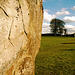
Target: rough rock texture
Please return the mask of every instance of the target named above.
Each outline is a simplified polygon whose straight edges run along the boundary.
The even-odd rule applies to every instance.
[[[39,50],[41,37],[42,20],[43,18],[43,9],[42,0],[0,0],[0,75],[34,75],[35,59],[36,56]]]

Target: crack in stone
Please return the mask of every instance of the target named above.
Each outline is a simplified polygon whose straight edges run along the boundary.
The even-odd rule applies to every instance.
[[[36,4],[37,4],[37,0],[36,0]]]
[[[15,75],[15,71],[14,70],[13,75]]]
[[[9,41],[14,48],[14,46],[13,44],[10,39]]]
[[[6,11],[1,7],[0,8],[1,9],[2,9],[6,16],[9,17]]]
[[[10,27],[10,29],[8,39],[12,46],[14,47],[14,46],[11,41],[10,39],[11,29]],[[1,9],[2,9],[6,16],[9,17],[6,11],[1,7],[0,8]],[[11,26],[12,28],[12,23]],[[12,22],[13,24],[13,21]]]
[[[1,55],[5,48],[5,44],[4,43],[4,48],[3,49],[0,53],[0,55]]]
[[[23,18],[23,14],[21,6],[20,1],[18,0],[20,9],[21,9],[21,13],[22,17],[23,26],[24,32],[28,39],[27,33],[25,29],[25,27]]]
[[[13,22],[14,21],[12,17],[12,21],[9,33],[8,39],[12,46],[14,47],[13,43],[11,41],[10,36],[13,23]]]

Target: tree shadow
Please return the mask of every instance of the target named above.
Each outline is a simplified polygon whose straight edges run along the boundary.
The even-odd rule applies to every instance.
[[[63,44],[75,44],[75,42],[70,42],[68,43],[60,43]]]
[[[63,49],[60,51],[75,51],[75,49]]]

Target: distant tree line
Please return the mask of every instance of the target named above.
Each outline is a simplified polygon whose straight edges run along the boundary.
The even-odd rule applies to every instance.
[[[65,25],[65,22],[59,19],[53,18],[55,19],[52,19],[50,23],[51,31],[54,35],[55,33],[55,37],[57,34],[62,35],[64,33],[65,36],[67,34],[67,30],[64,25]]]

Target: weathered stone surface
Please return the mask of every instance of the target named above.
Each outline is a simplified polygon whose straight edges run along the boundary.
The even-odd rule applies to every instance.
[[[39,50],[41,37],[42,20],[43,18],[43,11],[42,0],[0,0],[0,75],[34,75],[35,59],[36,56]]]

